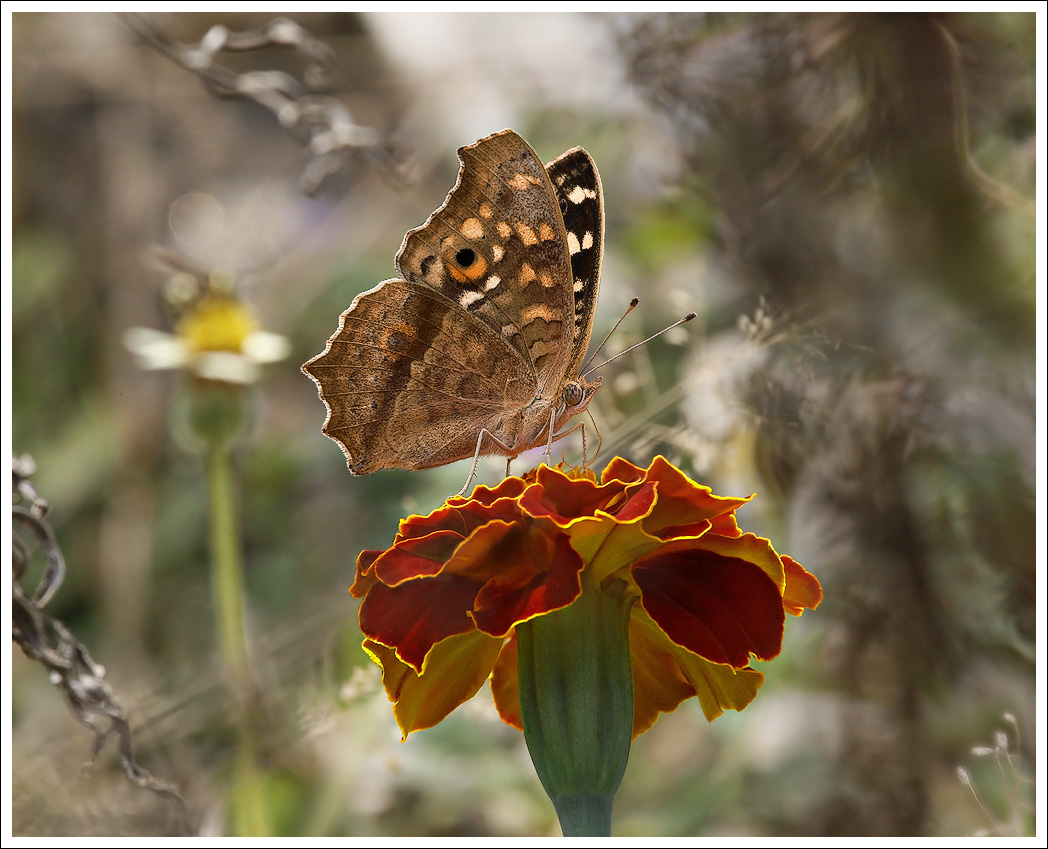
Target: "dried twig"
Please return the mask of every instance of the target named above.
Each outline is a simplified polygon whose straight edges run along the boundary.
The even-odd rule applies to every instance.
[[[93,660],[87,650],[60,621],[42,609],[60,586],[65,573],[64,559],[50,528],[43,519],[48,505],[36,493],[28,479],[35,468],[30,457],[21,457],[13,460],[13,489],[16,497],[29,500],[32,506],[28,508],[16,504],[13,508],[13,528],[31,533],[43,548],[48,562],[44,575],[32,596],[27,596],[19,582],[26,572],[30,549],[17,535],[13,535],[13,555],[12,616],[13,638],[27,657],[40,663],[48,670],[51,681],[61,688],[76,718],[94,733],[92,763],[109,737],[115,734],[119,739],[119,749],[125,774],[133,784],[176,801],[183,824],[189,821],[185,801],[173,785],[154,776],[135,761],[131,731],[124,708],[104,678],[106,669]]]
[[[329,83],[334,74],[334,58],[329,47],[292,21],[278,17],[256,30],[232,32],[220,25],[213,26],[194,47],[179,42],[147,15],[123,13],[122,18],[136,33],[179,66],[198,76],[216,97],[251,99],[271,112],[308,150],[310,157],[300,180],[300,189],[307,194],[315,193],[327,178],[340,169],[347,155],[362,154],[391,181],[402,185],[406,180],[406,169],[389,141],[375,129],[357,124],[341,101],[313,92]],[[258,50],[271,46],[290,47],[307,60],[302,82],[284,71],[253,71],[237,73],[214,62],[218,54]]]

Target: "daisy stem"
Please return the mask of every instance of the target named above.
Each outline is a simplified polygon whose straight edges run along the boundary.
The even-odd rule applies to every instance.
[[[231,796],[234,833],[240,836],[266,836],[272,833],[265,801],[263,778],[258,767],[256,723],[249,696],[250,679],[244,621],[244,585],[233,481],[231,447],[224,439],[214,439],[209,442],[206,458],[210,498],[211,526],[212,585],[217,633],[236,735],[236,748]]]

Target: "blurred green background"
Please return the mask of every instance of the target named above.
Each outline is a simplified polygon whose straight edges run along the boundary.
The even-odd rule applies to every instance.
[[[430,510],[460,487],[468,466],[351,478],[338,447],[320,433],[325,409],[298,365],[319,352],[354,296],[389,276],[403,233],[425,221],[455,182],[457,147],[511,126],[547,161],[576,144],[592,153],[605,183],[606,251],[595,337],[601,338],[634,295],[642,302],[611,343],[618,350],[695,309],[700,318],[609,366],[593,407],[605,441],[599,467],[616,452],[643,466],[661,452],[722,495],[759,494],[739,518],[821,578],[826,602],[787,627],[784,649],[752,706],[707,724],[692,700],[636,741],[616,809],[616,835],[1033,835],[1035,586],[1035,19],[1033,14],[399,14],[302,14],[292,18],[332,51],[336,72],[327,90],[356,122],[388,140],[397,170],[353,154],[309,197],[297,189],[310,160],[294,133],[253,100],[217,97],[113,14],[12,15],[12,408],[14,453],[30,453],[70,572],[50,607],[88,647],[129,712],[140,762],[184,791],[191,817],[176,823],[170,804],[125,782],[112,747],[84,778],[91,742],[43,671],[12,648],[13,833],[22,835],[223,834],[231,739],[224,717],[210,597],[205,480],[200,459],[182,447],[170,422],[177,375],[139,370],[121,340],[128,327],[166,328],[151,246],[162,245],[203,266],[232,269],[266,329],[289,336],[294,351],[257,385],[252,428],[236,454],[252,649],[263,689],[267,791],[282,835],[559,835],[519,733],[499,722],[486,689],[442,724],[401,743],[373,664],[361,653],[350,586],[357,552],[389,544],[401,516]],[[254,31],[272,18],[257,14],[151,15],[148,25],[191,47],[213,26]],[[308,64],[297,51],[272,47],[214,57],[234,73],[280,70],[302,79]],[[971,754],[1005,730],[1011,763]],[[482,463],[481,482],[498,480],[502,462]],[[955,776],[963,763],[977,794]]]

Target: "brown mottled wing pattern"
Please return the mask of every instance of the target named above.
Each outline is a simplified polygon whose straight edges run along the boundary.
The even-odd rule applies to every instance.
[[[525,362],[499,341],[483,323],[437,293],[410,281],[388,280],[356,298],[324,352],[302,367],[316,381],[329,412],[323,431],[341,444],[353,474],[364,474],[384,468],[422,469],[472,456],[481,427],[492,426],[507,403],[522,407],[534,397],[534,380]]]
[[[551,423],[584,408],[600,380],[588,385],[583,402],[568,409],[560,396],[566,381],[576,379],[590,336],[597,294],[602,240],[602,199],[595,165],[582,148],[572,149],[544,167],[532,149],[514,132],[507,129],[461,149],[459,179],[444,203],[424,225],[407,233],[396,260],[404,280],[388,280],[356,298],[322,353],[305,364],[302,370],[314,380],[329,412],[323,431],[342,446],[350,470],[358,475],[384,468],[423,469],[474,456],[481,432],[491,434],[479,453],[513,453],[546,440]]]
[[[555,191],[545,167],[530,146],[516,132],[502,131],[459,150],[462,165],[458,181],[445,202],[423,226],[408,233],[397,257],[397,268],[406,279],[428,285],[479,318],[533,366],[539,397],[551,396],[559,389],[568,363],[574,310],[567,238]]]

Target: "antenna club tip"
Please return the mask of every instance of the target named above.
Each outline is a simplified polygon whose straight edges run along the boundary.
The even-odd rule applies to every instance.
[[[682,319],[683,323],[691,320],[695,318],[697,314],[695,312],[691,312]]]
[[[632,308],[636,307],[639,303],[639,298],[634,297],[631,301],[630,304],[630,308]]]

